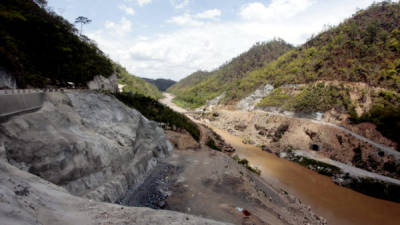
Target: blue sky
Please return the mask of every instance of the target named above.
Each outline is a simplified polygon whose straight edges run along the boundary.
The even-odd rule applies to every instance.
[[[353,14],[359,8],[367,8],[374,0],[229,0],[59,0],[48,0],[49,7],[72,23],[79,16],[85,16],[91,19],[92,23],[84,26],[83,33],[95,41],[102,50],[114,60],[127,68],[129,72],[138,76],[150,78],[166,78],[178,80],[198,70],[213,70],[225,62],[245,51],[258,41],[266,41],[279,37],[295,45],[299,45],[305,42],[312,34],[316,34],[326,29],[326,25],[336,25]]]

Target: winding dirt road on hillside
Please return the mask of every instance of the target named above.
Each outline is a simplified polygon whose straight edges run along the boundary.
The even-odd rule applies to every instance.
[[[372,140],[358,134],[352,131],[340,126],[330,123],[322,121],[311,119],[302,118],[289,116],[285,114],[281,113],[274,112],[266,112],[269,113],[269,114],[281,116],[289,118],[294,118],[302,120],[306,120],[321,125],[333,127],[353,136],[354,137],[373,146],[386,153],[395,156],[397,160],[398,159],[400,158],[400,152],[395,150],[392,148],[376,142]],[[266,111],[260,111],[265,113]]]
[[[225,131],[209,126],[224,139],[236,149],[236,153],[242,158],[248,159],[251,165],[260,169],[262,178],[283,187],[299,198],[305,203],[311,206],[313,211],[327,219],[328,224],[349,225],[357,225],[361,224],[366,225],[390,224],[397,225],[400,220],[400,204],[370,197],[354,191],[334,184],[329,177],[324,176],[305,168],[297,164],[277,157],[272,154],[267,153],[254,146],[243,144],[241,139],[232,135]],[[163,99],[162,103],[182,112],[188,112],[172,103],[173,95],[167,93],[167,98]]]

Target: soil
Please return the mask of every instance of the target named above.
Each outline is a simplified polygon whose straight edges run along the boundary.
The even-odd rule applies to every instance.
[[[302,150],[313,150],[312,146],[318,149],[318,154],[327,158],[347,164],[352,164],[357,167],[372,172],[398,179],[400,178],[400,160],[370,144],[363,141],[343,131],[334,127],[316,123],[305,119],[290,118],[278,115],[269,114],[261,111],[257,111],[249,112],[225,110],[221,109],[217,111],[219,117],[212,117],[213,112],[201,114],[190,114],[195,118],[217,128],[228,131],[232,135],[240,137],[247,143],[265,147],[275,153],[285,152],[290,148]],[[361,148],[361,155],[358,156],[360,162],[354,162],[356,156],[353,150]],[[393,164],[396,166],[388,168],[388,164]],[[283,126],[288,129],[283,129]],[[246,127],[242,126],[244,123]]]
[[[290,195],[279,187],[271,185],[236,162],[226,153],[216,151],[207,147],[203,142],[209,138],[215,138],[214,133],[205,127],[201,126],[202,135],[200,147],[193,148],[194,144],[183,147],[183,140],[187,143],[193,143],[192,137],[185,132],[181,133],[170,131],[166,131],[171,143],[175,143],[176,148],[172,155],[160,164],[138,189],[138,191],[132,192],[121,202],[128,206],[144,206],[156,209],[163,209],[187,213],[214,220],[236,224],[326,224],[325,220],[312,212],[309,207],[302,204],[295,197]]]

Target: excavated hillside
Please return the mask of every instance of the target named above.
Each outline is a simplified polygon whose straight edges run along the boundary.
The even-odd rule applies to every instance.
[[[207,148],[207,140],[213,138],[220,146],[220,141],[215,134],[202,127],[200,144],[187,132],[174,126],[169,127],[168,136],[156,123],[145,118],[137,111],[124,105],[113,96],[92,91],[45,92],[43,106],[39,109],[3,118],[0,123],[0,220],[6,224],[189,224],[222,224],[212,220],[236,224],[296,224],[300,221],[305,224],[326,224],[324,219],[316,215],[306,206],[285,191],[262,180],[226,154]],[[179,211],[186,214],[169,211],[157,211],[138,207]]]
[[[115,202],[119,200],[129,188],[141,182],[149,171],[155,167],[158,160],[165,157],[172,151],[172,147],[167,140],[162,129],[158,128],[157,124],[148,120],[135,110],[127,107],[111,96],[88,91],[80,92],[52,93],[46,94],[44,105],[39,111],[14,117],[0,124],[0,141],[5,147],[7,159],[12,165],[24,170],[65,188],[72,194],[100,201]]]

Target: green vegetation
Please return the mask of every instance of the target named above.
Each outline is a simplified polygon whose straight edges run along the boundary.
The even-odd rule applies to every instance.
[[[217,151],[221,151],[221,148],[218,147],[215,142],[212,138],[208,138],[207,143],[206,141],[206,145],[212,149],[216,150]]]
[[[279,87],[279,88],[274,89],[271,93],[260,102],[259,102],[258,106],[265,106],[278,107],[289,108],[289,106],[287,106],[289,98],[290,100],[291,98],[291,96],[285,93],[285,91],[283,87]]]
[[[257,106],[271,106],[280,107],[284,109],[299,112],[316,112],[320,111],[322,112],[327,111],[333,108],[339,111],[345,112],[353,110],[349,93],[349,90],[343,86],[327,85],[321,81],[317,83],[308,85],[302,88],[300,92],[296,94],[292,95],[286,94],[283,87],[278,88],[273,90],[270,95],[264,98]]]
[[[158,88],[158,90],[163,92],[167,90],[170,87],[176,83],[174,80],[166,79],[156,79],[140,78],[142,79],[151,84],[152,84]]]
[[[279,39],[266,43],[258,43],[249,50],[214,71],[209,73],[205,72],[198,72],[190,76],[179,82],[168,90],[177,96],[175,103],[187,108],[196,108],[206,103],[206,101],[214,98],[220,95],[238,81],[247,75],[249,72],[262,67],[272,61],[294,47]],[[229,94],[227,98],[223,101],[230,101]]]
[[[84,86],[97,75],[110,76],[113,72],[113,68],[110,61],[99,49],[94,42],[90,40],[85,36],[80,35],[77,29],[71,24],[53,12],[46,9],[46,0],[39,0],[37,4],[32,0],[2,0],[0,3],[0,66],[5,68],[15,76],[18,86],[22,88],[27,86],[42,87],[49,85],[56,85],[61,86],[70,81],[75,83],[79,86]]]
[[[210,72],[202,71],[197,71],[176,83],[170,87],[167,91],[175,94],[188,88],[195,85],[203,80],[207,77],[211,75],[211,73]]]
[[[127,72],[125,68],[118,64],[114,63],[113,65],[115,73],[117,74],[118,82],[119,84],[126,85],[123,89],[123,92],[131,92],[135,94],[138,94],[153,98],[154,99],[158,99],[162,98],[162,93],[153,85]]]
[[[305,157],[300,157],[300,158],[296,160],[299,164],[307,168],[309,168],[323,175],[329,176],[333,176],[341,173],[341,169],[335,166],[322,162],[312,159]]]
[[[246,159],[240,159],[240,157],[236,155],[234,155],[233,158],[235,161],[241,165],[242,165],[247,169],[252,172],[258,175],[262,174],[261,173],[261,171],[259,169],[251,167],[249,164],[248,160]]]
[[[375,197],[400,203],[400,186],[395,184],[380,181],[370,178],[352,178],[351,182],[345,185],[345,186],[364,194]]]
[[[352,115],[351,120],[356,123],[365,122],[371,122],[377,125],[377,129],[385,136],[393,140],[398,143],[400,143],[400,137],[397,133],[400,129],[400,94],[397,92],[388,90],[384,90],[377,93],[373,94],[372,98],[373,104],[370,110],[359,117],[356,115]],[[400,151],[400,144],[398,148]]]
[[[336,80],[352,82],[364,82],[372,86],[378,86],[398,91],[400,90],[400,32],[399,28],[400,14],[400,3],[393,3],[386,1],[380,3],[376,3],[367,9],[359,11],[351,18],[336,27],[331,28],[312,38],[305,44],[285,54],[263,68],[253,71],[247,76],[233,84],[226,95],[236,100],[241,99],[262,85],[268,83],[272,84],[276,87],[286,84],[311,83],[320,80]]]
[[[200,131],[196,124],[189,119],[185,116],[181,114],[174,111],[168,107],[163,105],[156,100],[155,99],[138,94],[123,93],[119,93],[114,95],[122,102],[128,106],[133,108],[144,114],[142,115],[151,120],[168,124],[170,126],[175,126],[184,129],[190,133],[195,140],[199,141],[200,137]]]

